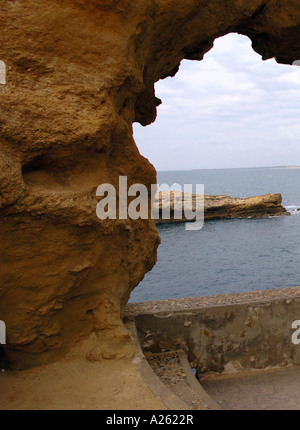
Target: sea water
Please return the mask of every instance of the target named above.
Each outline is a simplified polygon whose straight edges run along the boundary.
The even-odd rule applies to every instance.
[[[243,198],[271,193],[282,193],[283,204],[293,215],[263,218],[234,219],[205,221],[203,230],[186,231],[184,223],[159,225],[158,229],[161,239],[157,263],[133,292],[130,299],[131,302],[232,293],[296,286],[300,286],[300,211],[296,211],[300,206],[300,168],[282,168],[270,167],[268,168],[203,170],[158,172],[158,184],[179,185],[183,188],[183,184],[204,184],[204,193],[212,195],[225,195]]]

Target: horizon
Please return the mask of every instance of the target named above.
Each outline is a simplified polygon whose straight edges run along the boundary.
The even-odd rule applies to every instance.
[[[274,166],[262,166],[242,167],[229,167],[209,168],[202,168],[182,169],[176,169],[160,170],[156,170],[156,172],[162,172],[160,173],[169,172],[178,172],[191,171],[212,170],[230,170],[237,169],[235,170],[244,169],[264,169],[273,168],[273,169],[277,168],[296,169],[300,169],[300,164],[299,166],[295,165],[278,165]]]

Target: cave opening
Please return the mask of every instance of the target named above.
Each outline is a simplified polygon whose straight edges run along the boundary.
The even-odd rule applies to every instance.
[[[179,72],[173,77],[159,81],[156,85],[156,95],[164,102],[158,109],[158,116],[155,123],[147,127],[134,124],[134,137],[140,151],[155,167],[158,173],[158,184],[166,183],[176,189],[176,185],[203,183],[205,195],[225,195],[243,198],[271,193],[282,193],[283,204],[294,216],[263,219],[246,219],[207,221],[201,231],[192,233],[193,237],[179,224],[158,226],[162,242],[159,248],[157,264],[133,292],[130,301],[143,301],[242,292],[300,285],[300,275],[297,265],[300,255],[298,231],[300,226],[300,201],[297,197],[296,185],[300,179],[300,149],[297,145],[297,137],[300,131],[297,118],[300,102],[296,96],[300,89],[299,68],[279,64],[273,59],[262,61],[261,57],[253,51],[248,37],[232,33],[216,40],[213,48],[204,57],[202,61],[182,61]]]

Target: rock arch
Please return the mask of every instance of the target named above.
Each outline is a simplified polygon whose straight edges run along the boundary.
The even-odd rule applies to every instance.
[[[275,57],[278,62],[289,64],[300,59],[300,9],[297,1],[269,0],[211,0],[69,0],[49,2],[45,0],[8,0],[0,5],[2,26],[0,60],[6,63],[6,84],[1,86],[0,184],[1,236],[0,279],[0,318],[6,323],[7,333],[6,357],[11,367],[22,368],[52,360],[82,340],[89,338],[85,351],[89,359],[112,358],[128,354],[131,348],[129,335],[122,325],[122,313],[131,291],[154,265],[159,238],[153,221],[139,220],[99,221],[96,216],[96,187],[103,182],[117,185],[119,175],[127,175],[129,184],[143,182],[149,190],[156,177],[154,167],[139,154],[132,135],[132,124],[135,120],[145,126],[154,121],[159,100],[155,97],[154,82],[176,73],[182,59],[201,60],[216,38],[233,31],[246,35],[252,40],[253,49],[265,59]]]

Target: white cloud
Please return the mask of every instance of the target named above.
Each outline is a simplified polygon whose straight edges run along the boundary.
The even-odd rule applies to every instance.
[[[206,54],[202,62],[183,61],[177,75],[173,78],[168,78],[156,84],[156,95],[162,99],[163,103],[158,109],[158,118],[154,124],[145,128],[138,125],[134,126],[135,139],[141,153],[149,159],[158,170],[234,167],[243,167],[275,165],[300,164],[300,145],[298,144],[300,132],[299,118],[300,106],[300,67],[280,65],[273,60],[262,61],[260,56],[252,50],[250,40],[243,36],[231,34],[215,41],[215,47]]]

